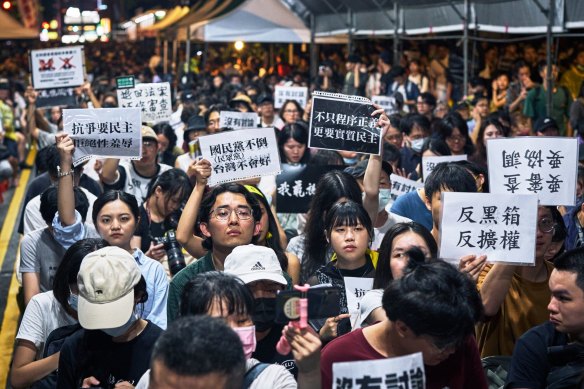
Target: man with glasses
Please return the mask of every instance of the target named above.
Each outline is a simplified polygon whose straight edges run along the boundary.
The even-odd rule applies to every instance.
[[[486,320],[477,326],[477,339],[482,357],[497,355],[512,355],[515,342],[527,331],[534,326],[544,323],[549,317],[547,306],[551,296],[548,286],[548,282],[554,266],[545,260],[545,254],[551,245],[555,227],[559,228],[553,216],[552,207],[541,206],[538,210],[535,262],[535,266],[521,266],[499,263],[485,267],[478,280],[478,285],[485,309]]]
[[[142,126],[141,130],[142,134],[142,156],[140,160],[132,161],[109,158],[105,160],[103,166],[100,177],[104,187],[104,191],[112,189],[115,190],[122,190],[135,196],[139,204],[143,202],[147,194],[149,183],[160,174],[172,168],[171,166],[157,162],[158,152],[158,139],[156,134],[153,129],[147,126]]]
[[[208,250],[205,255],[182,270],[174,276],[170,284],[167,306],[168,323],[177,317],[181,295],[186,284],[198,274],[214,270],[223,271],[225,259],[236,247],[253,243],[260,231],[261,209],[257,199],[242,185],[235,183],[226,183],[214,187],[202,201],[199,211],[200,229],[204,238],[203,247]]]
[[[383,295],[382,306],[387,316],[384,320],[368,327],[358,329],[332,341],[323,349],[321,357],[321,388],[333,388],[333,378],[332,367],[334,363],[383,359],[421,352],[425,366],[426,386],[430,388],[467,388],[486,389],[487,385],[473,334],[475,324],[482,315],[482,305],[474,283],[452,265],[438,260],[425,263],[411,260],[403,277],[390,282]]]

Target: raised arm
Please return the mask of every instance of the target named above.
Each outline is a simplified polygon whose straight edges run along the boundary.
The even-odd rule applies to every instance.
[[[498,312],[509,290],[516,266],[499,263],[495,263],[492,267],[484,269],[479,280],[479,289],[485,310],[485,316],[490,317],[495,316]]]
[[[74,150],[74,145],[73,141],[68,134],[63,133],[56,135],[56,141],[60,159],[60,168],[58,190],[58,208],[59,218],[63,226],[73,225],[76,221],[75,212],[74,178],[73,171],[72,158]]]
[[[115,183],[118,179],[118,168],[120,160],[115,158],[108,158],[104,161],[100,176],[100,177],[104,184],[110,185]]]

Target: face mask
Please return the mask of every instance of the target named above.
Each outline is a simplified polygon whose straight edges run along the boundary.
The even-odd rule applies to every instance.
[[[133,312],[127,323],[119,327],[108,329],[102,329],[102,331],[111,336],[115,338],[120,336],[126,333],[133,324],[138,320],[138,316],[134,313]]]
[[[259,298],[255,300],[255,308],[252,317],[253,322],[257,330],[261,332],[270,329],[274,324],[275,316],[276,298]]]
[[[247,360],[249,359],[256,348],[256,341],[255,326],[247,326],[245,327],[238,327],[233,329],[237,334],[242,342],[244,354]]]
[[[412,140],[411,142],[411,146],[412,150],[418,153],[420,153],[422,149],[424,142],[426,138],[422,138],[420,139]]]
[[[378,213],[384,210],[391,199],[391,189],[381,188],[379,190],[379,200],[378,209]]]
[[[343,159],[344,163],[348,166],[351,166],[357,163],[358,159],[356,157],[354,158],[347,158],[343,157]]]
[[[115,104],[110,102],[107,102],[102,104],[102,108],[116,108],[116,105]]]
[[[70,294],[68,298],[68,303],[71,308],[75,311],[79,310],[78,309],[78,295],[71,293]]]

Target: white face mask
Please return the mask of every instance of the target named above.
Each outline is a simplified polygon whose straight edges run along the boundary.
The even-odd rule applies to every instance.
[[[391,199],[391,189],[384,188],[380,188],[379,191],[379,196],[378,213],[384,210]]]
[[[421,152],[424,142],[426,138],[419,138],[421,139],[412,140],[411,142],[411,146],[412,150],[418,153]]]
[[[135,313],[132,313],[127,323],[119,327],[108,329],[102,329],[102,331],[111,336],[115,338],[125,334],[130,328],[139,318]]]

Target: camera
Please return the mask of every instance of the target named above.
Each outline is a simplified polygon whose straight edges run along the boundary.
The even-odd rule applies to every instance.
[[[164,225],[166,231],[163,237],[154,238],[155,244],[164,244],[164,248],[167,254],[168,264],[172,277],[186,266],[185,259],[183,254],[181,245],[177,242],[175,230],[178,224],[179,215],[178,213],[174,213],[165,218]]]

